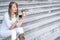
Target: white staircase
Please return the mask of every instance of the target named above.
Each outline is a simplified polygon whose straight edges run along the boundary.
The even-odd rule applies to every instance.
[[[15,2],[17,2],[19,4],[19,16],[21,14],[21,11],[22,9],[26,9],[27,10],[27,18],[25,20],[23,24],[24,32],[25,32],[25,37],[26,37],[26,40],[55,40],[55,39],[60,36],[60,1],[55,1],[55,2],[53,1],[53,2],[50,2],[50,1],[42,1],[41,3],[40,1],[20,1],[18,0],[19,1],[15,0]],[[0,1],[0,26],[2,22],[3,17],[4,13],[8,12],[8,5],[10,3],[10,1],[4,1],[2,0]],[[8,40],[8,39],[4,38],[5,40]],[[3,38],[0,39],[0,40],[2,40]],[[11,0],[12,1],[12,0]],[[10,39],[9,39],[10,40]],[[58,40],[58,39],[57,40]]]

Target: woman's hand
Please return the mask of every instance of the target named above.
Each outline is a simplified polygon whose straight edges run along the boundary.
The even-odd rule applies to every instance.
[[[19,20],[18,21],[18,26],[21,27],[22,25],[23,20],[21,19]]]
[[[18,24],[19,21],[19,18],[17,16],[16,20]]]
[[[26,16],[26,11],[23,11],[22,14],[22,22],[25,20],[27,15]]]
[[[21,27],[22,23],[23,20],[18,18],[18,16],[16,20],[19,27]]]
[[[26,16],[26,12],[24,10],[23,12],[23,16]]]

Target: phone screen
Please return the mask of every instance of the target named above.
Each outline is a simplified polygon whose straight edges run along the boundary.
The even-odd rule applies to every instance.
[[[19,15],[19,18],[22,18],[22,15]]]

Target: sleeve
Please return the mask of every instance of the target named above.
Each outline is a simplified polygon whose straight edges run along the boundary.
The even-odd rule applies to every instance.
[[[8,27],[9,29],[11,25],[10,22],[9,15],[7,14],[5,14],[4,17],[5,22]]]

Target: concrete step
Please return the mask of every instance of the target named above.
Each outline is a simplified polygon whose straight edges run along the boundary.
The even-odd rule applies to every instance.
[[[37,5],[34,7],[33,7],[35,5],[31,4],[31,6],[28,6],[29,4],[25,7],[25,3],[23,7],[20,7],[24,4],[21,5],[20,3],[21,6],[19,7],[20,11],[21,9],[25,9],[36,8],[40,8],[38,7],[44,8],[48,8],[49,6],[60,5],[60,4],[48,5],[41,5],[43,6],[39,5],[41,6]],[[5,9],[2,11],[7,11],[8,10],[8,6],[6,7],[7,6],[2,6],[1,5],[2,9]],[[2,5],[3,5],[3,4],[2,3]],[[33,6],[32,6],[32,5],[33,5]]]
[[[40,19],[27,23],[23,24],[24,30],[24,31],[28,31],[39,26],[41,26],[48,23],[55,21],[60,19],[59,15],[60,16],[59,14],[56,15],[47,17]],[[56,17],[57,17],[57,18],[56,19]]]
[[[60,37],[60,31],[58,31],[54,33],[49,36],[48,37],[46,40],[55,40],[55,37],[56,39],[59,35]],[[54,36],[54,37],[53,38],[53,36]],[[58,39],[57,38],[57,40],[58,40]]]
[[[59,40],[60,33],[59,35],[60,31],[60,26],[57,27],[53,29],[48,32],[46,32],[46,33],[39,36],[34,39],[36,40]],[[57,39],[55,38],[58,37]],[[53,36],[54,36],[54,37],[53,38]]]
[[[41,2],[33,1],[35,2],[29,1],[14,1],[17,2],[19,4],[25,4],[23,5],[27,4],[31,5],[32,3],[32,5],[37,4],[38,6],[38,4],[42,5],[46,5],[49,4],[47,5],[54,4],[59,4],[60,2],[60,1],[56,2]],[[11,2],[9,1],[7,2],[0,2],[2,4],[0,6],[6,6]],[[3,5],[3,3],[4,3],[4,4]]]
[[[36,27],[35,31],[32,31],[28,34],[26,34],[26,38],[28,38],[25,40],[29,40],[28,39],[31,40],[37,37],[38,36],[50,31],[51,30],[59,26],[60,26],[59,23],[60,25],[60,20],[57,20],[57,21],[50,23],[52,24],[47,24],[45,27],[45,25],[37,27],[39,28],[37,29]],[[43,29],[41,28],[44,27]],[[37,34],[37,35],[36,36],[36,34]]]
[[[29,9],[29,12],[28,10],[27,15],[34,13],[41,12],[47,11],[51,11],[51,12],[55,10],[55,11],[60,10],[60,7],[55,8],[51,8],[44,10],[46,9],[40,9],[42,8],[37,9],[38,7],[35,9]],[[8,12],[5,10],[0,10],[0,13],[4,12]],[[21,12],[18,13],[21,14]],[[24,9],[25,9],[25,8],[24,7]],[[38,10],[38,11],[37,12],[37,10]]]
[[[27,7],[29,6],[26,7],[22,6],[24,7],[19,7],[20,12],[22,9],[28,9],[26,10],[35,9],[39,9],[37,8],[44,9],[48,9],[56,8],[53,4],[52,7],[53,8],[51,8],[50,4],[49,6],[47,5],[43,6],[37,6],[33,7],[35,6],[31,6]],[[4,7],[1,7],[0,12],[4,12],[8,11],[8,7],[7,9],[4,5]],[[59,3],[59,5],[54,4],[57,6],[58,6],[59,9],[60,5]],[[1,11],[1,9],[2,9],[2,10]]]

